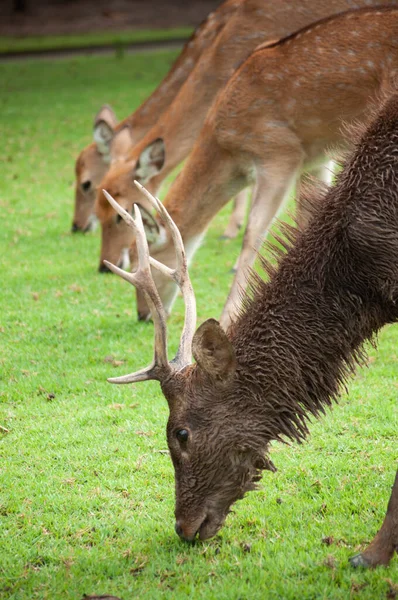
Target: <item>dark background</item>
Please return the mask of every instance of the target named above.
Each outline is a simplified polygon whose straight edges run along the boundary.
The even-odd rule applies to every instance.
[[[184,26],[196,26],[213,10],[220,4],[221,0],[72,0],[0,0],[0,34],[14,36],[81,33],[96,31],[121,31],[127,29],[141,29],[164,28]]]

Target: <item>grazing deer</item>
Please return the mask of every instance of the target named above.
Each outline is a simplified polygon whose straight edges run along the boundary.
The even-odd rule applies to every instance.
[[[75,189],[75,203],[72,227],[72,232],[89,231],[95,222],[94,208],[96,189],[112,163],[123,159],[132,146],[138,142],[154,124],[160,115],[170,104],[187,78],[206,48],[212,44],[222,29],[238,9],[243,0],[227,0],[211,13],[195,31],[185,45],[167,75],[151,95],[138,109],[119,124],[113,111],[108,105],[103,106],[94,119],[93,143],[82,150],[77,159],[75,169],[76,180]]]
[[[246,269],[251,265],[264,234],[302,170],[308,170],[325,162],[330,145],[345,148],[346,141],[342,129],[342,121],[349,123],[365,117],[377,94],[398,74],[398,9],[394,6],[348,11],[313,24],[277,42],[258,47],[234,74],[209,110],[205,123],[184,168],[169,190],[164,203],[180,230],[189,259],[198,246],[211,220],[228,200],[249,185],[255,183],[255,192],[234,282],[220,323],[226,328],[238,305],[240,289],[245,287]],[[171,239],[156,220],[157,233],[152,225],[151,252],[156,259],[173,267],[174,254]],[[155,280],[167,313],[171,310],[176,294],[176,286],[160,273],[154,273]],[[105,210],[101,203],[99,214],[105,238],[118,219],[113,209]],[[112,187],[124,208],[131,209],[119,187],[125,184],[120,179]],[[146,319],[150,311],[138,296],[138,317]]]
[[[108,380],[113,383],[132,383],[151,379],[159,381],[170,408],[167,437],[176,477],[176,532],[186,540],[211,538],[221,528],[232,504],[255,486],[263,469],[275,470],[268,456],[271,440],[304,440],[308,433],[308,422],[314,414],[317,418],[338,398],[341,387],[364,358],[364,342],[373,340],[383,325],[398,321],[398,94],[394,94],[358,139],[355,150],[338,176],[336,185],[328,191],[304,230],[288,232],[287,253],[280,252],[276,268],[261,258],[262,267],[269,277],[267,282],[252,271],[249,289],[238,316],[226,333],[215,319],[206,320],[195,332],[195,300],[189,278],[181,235],[163,205],[155,198],[150,199],[158,211],[175,246],[177,268],[169,268],[150,256],[139,209],[135,205],[135,219],[109,197],[113,207],[135,231],[138,251],[138,270],[129,274],[108,262],[110,269],[141,289],[151,309],[155,326],[155,351],[153,365],[134,374]],[[185,303],[185,322],[176,358],[169,363],[167,356],[166,314],[151,273],[151,267],[157,269],[180,286]],[[375,538],[365,551],[352,559],[352,564],[372,566],[388,564],[398,546],[398,472],[384,522]],[[197,362],[191,365],[191,352]]]
[[[152,193],[156,193],[164,179],[190,152],[200,131],[208,110],[217,94],[238,67],[262,41],[282,37],[318,19],[345,9],[376,2],[363,0],[314,0],[286,1],[282,3],[278,0],[245,0],[217,37],[214,43],[205,50],[186,82],[168,108],[159,118],[155,124],[129,153],[124,164],[116,164],[107,174],[99,187],[96,202],[96,213],[102,226],[102,241],[99,270],[104,270],[103,259],[118,263],[126,250],[133,242],[132,234],[113,210],[101,192],[102,188],[107,189],[129,211],[134,203],[143,201],[133,184],[134,179],[141,181]],[[274,71],[274,65],[270,64],[269,73],[261,83],[261,90],[254,89],[253,74],[231,91],[232,104],[230,114],[225,116],[230,119],[230,126],[225,122],[226,132],[233,136],[237,146],[244,128],[253,128],[253,111],[249,117],[241,114],[248,108],[242,106],[237,118],[233,96],[244,97],[259,114],[259,119],[268,118],[266,114],[260,116],[267,103],[260,98],[274,92],[275,86],[280,83],[280,96],[288,98],[290,83],[283,81],[283,72]],[[202,186],[191,203],[192,188],[178,200],[187,219],[201,221],[201,216],[193,212],[199,209],[197,198],[204,191]],[[244,219],[245,190],[238,197],[236,211],[225,233],[229,237],[235,236]],[[212,170],[211,162],[215,153],[206,151],[208,158],[206,165],[191,165],[192,176],[197,175],[203,177],[203,183],[208,180],[206,169]],[[329,169],[320,170],[320,164],[307,164],[307,168],[326,179],[330,173]],[[157,223],[149,222],[147,217],[145,222],[154,235],[161,234]],[[306,54],[302,59],[302,69],[306,70],[309,58]],[[147,318],[147,307],[139,307],[138,313]],[[221,205],[218,198],[215,202],[217,212]],[[308,44],[307,51],[311,50],[311,43],[318,43],[314,40]],[[338,55],[333,55],[333,62],[340,60]],[[259,96],[255,101],[252,95],[259,92]],[[217,166],[224,157],[218,156]],[[249,185],[249,178],[245,178],[245,185]],[[276,116],[276,123],[283,117]],[[301,90],[296,90],[296,95],[301,94]],[[297,113],[292,109],[292,113],[297,117]]]

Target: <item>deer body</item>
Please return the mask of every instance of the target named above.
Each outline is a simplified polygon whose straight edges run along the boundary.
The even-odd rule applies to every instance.
[[[377,97],[394,79],[398,71],[398,9],[389,7],[380,9],[362,9],[341,14],[309,27],[279,42],[256,49],[235,73],[210,110],[202,130],[183,170],[170,189],[164,203],[181,232],[185,245],[204,233],[211,220],[231,196],[251,183],[255,183],[255,192],[234,282],[220,322],[226,329],[237,309],[240,291],[246,284],[246,271],[253,261],[264,235],[302,170],[308,170],[327,160],[328,147],[345,147],[342,123],[350,123],[363,118]],[[155,273],[156,282],[167,312],[171,310],[176,290],[174,285],[161,274]],[[171,241],[153,250],[153,257],[167,263],[172,246]]]
[[[112,269],[141,287],[153,311],[156,329],[155,362],[151,369],[109,381],[123,383],[152,379],[160,381],[170,412],[167,428],[168,443],[176,475],[176,531],[184,539],[193,540],[197,534],[202,539],[212,537],[222,526],[232,504],[255,486],[263,469],[275,470],[267,457],[271,440],[303,440],[308,433],[308,420],[313,415],[318,416],[338,397],[341,387],[364,356],[363,344],[374,337],[385,324],[398,321],[398,94],[394,94],[362,133],[336,184],[317,205],[317,210],[304,231],[287,231],[286,253],[280,252],[276,268],[263,260],[263,267],[270,277],[267,282],[252,272],[249,293],[245,298],[239,315],[226,333],[214,319],[208,319],[194,334],[192,300],[187,301],[186,260],[177,245],[176,272],[148,257],[146,269],[141,266],[135,277],[110,265]],[[151,299],[148,294],[149,285],[141,278],[144,270],[150,278],[150,264],[180,283],[186,299],[186,320],[183,335],[185,363],[167,363],[164,308],[151,280]],[[398,548],[398,472],[385,518],[379,533],[365,551],[352,559],[354,565],[374,566],[388,563]],[[166,209],[154,200],[170,235],[177,240]],[[137,241],[141,264],[143,255],[143,228]],[[190,343],[196,363],[191,366],[187,349]],[[120,214],[128,220],[130,216],[118,207]]]
[[[115,221],[116,216],[100,189],[105,189],[120,202],[123,207],[130,210],[135,202],[142,203],[142,197],[133,185],[133,179],[138,180],[156,194],[165,178],[189,155],[200,132],[208,110],[219,92],[240,65],[261,42],[285,36],[294,30],[307,25],[315,20],[348,8],[362,6],[369,3],[362,0],[335,0],[331,1],[303,0],[299,2],[281,2],[277,0],[247,0],[242,2],[215,40],[204,52],[173,101],[143,138],[129,151],[124,165],[117,165],[107,173],[100,186],[96,201],[96,213],[100,220],[103,233],[99,267],[101,271],[104,259],[117,263],[128,241],[133,242],[133,237],[122,230],[124,225]],[[178,198],[183,210],[192,221],[202,218],[200,213],[193,213],[191,208],[192,188],[187,196]],[[158,155],[151,157],[152,148],[159,140],[163,141],[165,150],[162,162],[158,160]],[[250,88],[240,90],[234,89],[233,94],[248,96],[248,104],[254,107],[253,93]],[[231,124],[231,131],[235,137],[235,146],[240,144],[240,129]],[[242,214],[238,222],[230,228],[233,236],[242,222]],[[266,92],[263,85],[259,85],[259,101]],[[251,114],[246,125],[250,128],[253,123]],[[206,169],[211,169],[209,159],[206,163]],[[200,144],[205,144],[202,134]],[[243,106],[239,114],[242,119]],[[139,314],[145,311],[139,307]],[[203,171],[201,176],[208,177]],[[277,82],[277,74],[273,83]]]
[[[170,105],[202,54],[214,41],[222,29],[238,9],[244,0],[225,0],[215,11],[211,13],[195,31],[185,45],[168,73],[147,100],[130,115],[118,124],[113,111],[105,105],[94,119],[94,137],[95,141],[82,150],[76,162],[75,204],[72,231],[87,231],[92,225],[96,189],[108,170],[112,161],[122,160],[134,144],[138,142],[154,124],[162,112]]]

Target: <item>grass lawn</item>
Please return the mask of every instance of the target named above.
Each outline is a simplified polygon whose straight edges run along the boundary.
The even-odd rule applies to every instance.
[[[360,371],[337,407],[320,422],[314,423],[310,440],[301,446],[273,445],[272,458],[279,472],[264,474],[261,489],[238,503],[219,536],[205,543],[183,544],[174,533],[173,469],[166,451],[165,427],[168,408],[156,383],[142,383],[136,386],[110,386],[105,379],[147,365],[153,353],[152,325],[136,322],[132,288],[115,276],[98,274],[99,234],[71,235],[74,160],[81,148],[89,142],[93,116],[102,103],[110,102],[121,119],[141,103],[169,67],[175,52],[112,58],[95,58],[0,65],[0,116],[2,130],[0,200],[4,221],[1,231],[0,338],[0,576],[0,599],[81,599],[84,594],[112,594],[125,599],[197,598],[202,599],[367,599],[394,598],[398,593],[398,557],[388,567],[372,571],[352,570],[347,559],[372,538],[383,518],[397,463],[398,395],[398,327],[390,326],[381,333],[378,351],[370,350],[369,368]],[[234,263],[242,240],[225,243],[218,240],[229,216],[229,206],[212,223],[206,241],[193,261],[191,272],[197,294],[199,322],[220,313],[232,277],[227,273]],[[179,299],[170,321],[170,347],[176,347],[183,320],[183,305]]]

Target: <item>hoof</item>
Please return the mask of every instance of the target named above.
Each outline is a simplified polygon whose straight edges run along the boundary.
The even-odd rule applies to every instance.
[[[372,565],[366,560],[362,554],[357,554],[357,555],[350,557],[349,560],[352,566],[355,568],[361,567],[368,568]]]

